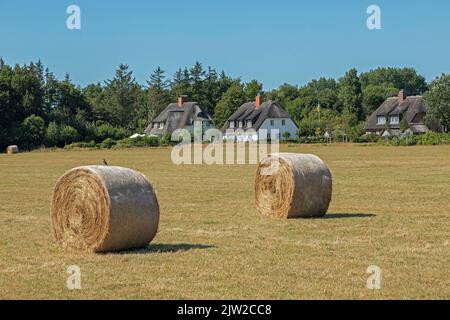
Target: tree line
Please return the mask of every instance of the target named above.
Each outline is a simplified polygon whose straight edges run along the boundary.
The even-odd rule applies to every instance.
[[[303,86],[284,84],[276,89],[264,92],[262,83],[256,80],[245,82],[197,62],[191,67],[180,68],[170,79],[160,67],[151,72],[145,84],[138,84],[127,64],[119,65],[113,78],[102,82],[89,84],[83,87],[74,84],[68,74],[62,79],[57,79],[54,74],[39,61],[28,64],[10,66],[0,58],[0,150],[11,144],[18,144],[24,150],[43,146],[60,147],[77,141],[93,141],[99,144],[107,138],[122,139],[136,132],[142,133],[151,120],[180,95],[187,95],[191,101],[195,101],[213,117],[215,126],[220,128],[231,114],[244,102],[251,101],[259,94],[280,104],[292,117],[299,127],[299,136],[319,135],[326,130],[332,130],[354,136],[360,135],[365,120],[386,98],[397,94],[400,89],[405,89],[408,94],[425,94],[430,106],[429,117],[441,124],[443,128],[448,128],[450,123],[450,75],[443,75],[430,84],[412,68],[380,68],[359,74],[356,69],[351,69],[338,79],[324,78],[313,80]]]

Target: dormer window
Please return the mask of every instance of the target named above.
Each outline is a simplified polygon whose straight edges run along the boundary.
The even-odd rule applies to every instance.
[[[399,116],[397,115],[393,116],[390,116],[390,124],[394,124],[395,125],[399,124],[400,120],[399,121]]]
[[[382,125],[386,124],[386,117],[384,116],[378,116],[377,119],[377,123],[378,125]]]
[[[235,127],[235,122],[234,121],[230,121],[230,126],[228,126],[232,129],[236,128]]]

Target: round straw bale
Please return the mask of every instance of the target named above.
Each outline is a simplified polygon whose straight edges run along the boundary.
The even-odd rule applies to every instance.
[[[14,154],[19,153],[19,149],[17,145],[11,145],[7,147],[7,154],[10,155]]]
[[[330,171],[324,162],[315,155],[287,153],[269,155],[259,163],[257,170],[255,185],[256,206],[259,213],[263,215],[281,218],[295,218],[318,217],[325,215],[328,209],[331,200],[332,192],[332,176]]]
[[[156,195],[152,186],[144,175],[138,172],[127,168],[103,166],[86,166],[72,169],[63,175],[55,185],[51,207],[51,217],[54,234],[56,239],[65,249],[84,252],[107,252],[146,247],[157,233],[159,218],[159,205]]]

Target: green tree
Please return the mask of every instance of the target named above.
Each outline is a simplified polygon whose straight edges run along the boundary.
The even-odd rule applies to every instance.
[[[190,76],[191,90],[190,99],[197,102],[201,105],[203,105],[205,101],[204,82],[205,72],[203,68],[203,66],[200,62],[196,62],[189,72]]]
[[[72,126],[66,125],[64,125],[60,127],[60,141],[62,144],[62,146],[67,145],[71,143],[76,142],[79,138],[78,131],[74,128]]]
[[[261,83],[256,80],[252,80],[244,85],[244,91],[246,99],[246,101],[253,101],[257,95],[263,95],[263,87],[262,83]]]
[[[314,100],[323,108],[338,110],[340,110],[340,106],[339,106],[337,97],[338,93],[338,85],[336,81],[337,80],[324,78],[323,77],[317,80],[313,80],[308,83],[306,87],[311,89],[309,92],[314,96]]]
[[[134,112],[138,98],[138,94],[140,90],[140,86],[136,82],[133,76],[132,71],[128,71],[129,65],[121,64],[116,71],[115,76],[112,80],[107,80],[105,91],[107,104],[110,118],[109,122],[114,125],[126,127],[129,125],[133,118]]]
[[[143,132],[148,123],[153,119],[170,103],[171,99],[170,93],[168,89],[169,84],[164,75],[165,72],[159,67],[155,69],[147,82],[148,86],[145,92],[139,97],[134,117],[136,126],[139,132]]]
[[[235,83],[225,92],[221,99],[218,103],[215,109],[215,114],[214,121],[215,125],[219,128],[223,126],[226,121],[245,101],[245,94],[242,85],[239,83]]]
[[[430,90],[424,95],[428,105],[428,110],[427,114],[426,119],[427,124],[431,127],[440,127],[443,131],[447,132],[450,127],[450,74],[444,74],[432,82],[430,86]]]
[[[363,105],[364,113],[367,117],[372,113],[389,97],[394,96],[398,93],[398,89],[390,85],[380,85],[370,84],[364,88],[363,93]]]
[[[175,74],[173,78],[171,83],[171,87],[172,99],[174,100],[178,97],[182,95],[187,95],[189,96],[191,92],[190,79],[189,70],[185,67],[184,70],[180,68]]]
[[[393,87],[397,89],[397,91],[404,89],[410,95],[419,95],[424,93],[427,89],[427,84],[425,78],[417,73],[415,69],[411,68],[378,68],[368,72],[362,73],[360,77],[363,89],[370,85],[374,85],[386,87]]]
[[[31,115],[24,120],[22,126],[21,133],[22,131],[22,144],[27,148],[31,148],[39,145],[43,143],[43,140],[45,136],[45,124],[44,120],[40,117],[35,115]]]
[[[215,69],[208,67],[205,78],[203,82],[204,101],[202,106],[206,112],[212,116],[214,116],[214,108],[217,103],[220,99],[223,94],[221,91],[221,89],[219,81],[219,77]]]
[[[64,147],[64,146],[74,142],[78,141],[80,137],[77,130],[71,126],[67,125],[59,125],[55,122],[51,122],[47,128],[46,135],[47,145],[52,146]]]
[[[297,120],[303,119],[307,117],[309,113],[313,110],[316,110],[318,103],[316,95],[313,88],[306,86],[303,87],[298,90],[299,94],[298,99],[299,102],[296,114],[298,114],[299,115]]]
[[[154,88],[155,89],[159,91],[165,91],[168,87],[170,82],[166,80],[165,75],[165,71],[163,70],[158,66],[153,72],[150,76],[150,80],[148,82],[147,80],[148,87]]]
[[[57,146],[59,143],[59,126],[55,123],[57,122],[51,122],[48,126],[46,132],[46,142],[48,146]]]
[[[362,93],[361,84],[357,72],[357,70],[353,68],[347,72],[339,81],[339,90],[338,97],[343,107],[343,110],[355,115],[357,120],[364,120],[364,114],[362,106]]]
[[[282,85],[277,89],[271,91],[266,94],[266,98],[275,101],[281,105],[285,105],[291,101],[292,101],[299,97],[299,90],[297,86],[295,86],[288,84],[285,83]]]
[[[51,109],[52,119],[60,123],[65,123],[74,125],[76,116],[81,109],[90,114],[91,112],[90,107],[85,100],[83,95],[81,89],[75,86],[71,81],[67,74],[65,80],[61,81],[56,84],[55,88],[51,88],[51,90],[55,89],[55,92],[51,92],[56,96],[51,104]]]
[[[114,122],[113,115],[112,111],[107,98],[107,94],[105,88],[99,83],[87,85],[82,91],[83,96],[88,104],[92,110],[92,116],[94,121],[107,122]]]
[[[358,125],[358,121],[355,114],[350,112],[348,109],[344,109],[337,122],[333,128],[342,134],[343,134],[348,136],[352,134],[353,128],[357,126]]]

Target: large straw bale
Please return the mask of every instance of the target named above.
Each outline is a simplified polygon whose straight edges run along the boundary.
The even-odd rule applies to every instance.
[[[70,250],[88,252],[105,252],[136,248],[146,247],[157,233],[159,218],[159,205],[154,189],[143,174],[127,168],[103,166],[86,166],[73,169],[64,174],[55,185],[51,209],[51,216],[54,234],[58,242],[65,248]]]

